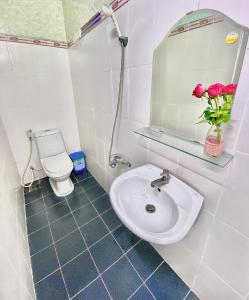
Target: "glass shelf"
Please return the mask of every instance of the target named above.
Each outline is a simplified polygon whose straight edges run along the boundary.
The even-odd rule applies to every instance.
[[[188,154],[215,165],[220,167],[224,167],[231,161],[233,157],[231,154],[224,152],[218,158],[214,157],[205,155],[203,150],[203,146],[201,143],[197,142],[185,137],[180,137],[176,135],[173,131],[157,128],[151,127],[144,127],[133,132],[137,134],[155,141]]]

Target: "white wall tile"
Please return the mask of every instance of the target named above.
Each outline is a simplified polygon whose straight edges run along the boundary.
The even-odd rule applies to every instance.
[[[0,181],[0,234],[1,238],[0,253],[0,263],[1,267],[0,282],[0,299],[21,299],[24,290],[29,291],[29,299],[35,299],[34,286],[32,278],[29,249],[27,238],[25,213],[24,210],[24,199],[23,190],[20,186],[20,178],[14,160],[8,139],[0,115],[0,164],[1,168]]]
[[[129,87],[128,85],[129,92],[129,115],[131,120],[139,122],[145,125],[145,126],[149,124],[150,112],[151,87],[152,73],[152,65],[148,65],[135,68],[130,68],[128,72],[129,72]]]
[[[153,55],[153,43],[155,24],[156,0],[152,0],[148,2],[142,0],[130,1],[130,7],[129,38],[127,59],[126,63],[127,67],[143,65],[152,63]]]
[[[248,216],[249,208],[249,192],[248,177],[249,155],[241,154],[237,152],[233,161],[228,180],[227,187],[222,197],[218,212],[218,217],[234,227],[249,238],[249,220]]]
[[[210,234],[210,238],[204,259],[204,262],[212,269],[231,286],[239,293],[243,296],[246,296],[249,291],[249,240],[241,235],[230,227],[219,221],[216,221],[213,225],[212,230]]]
[[[183,167],[179,167],[177,172],[177,176],[183,180],[189,185],[193,187],[196,190],[204,197],[203,208],[213,214],[216,212],[219,201],[221,197],[221,195],[223,191],[223,187],[220,185],[212,181],[207,179],[207,178],[196,173],[190,170]]]
[[[177,273],[189,286],[192,286],[193,281],[199,265],[199,260],[194,254],[194,253],[187,248],[180,242],[170,245],[164,246],[153,244],[152,245],[164,259]]]
[[[200,299],[205,300],[212,300],[216,299],[223,300],[242,300],[243,298],[235,291],[228,285],[216,274],[211,269],[204,265],[201,265],[201,266],[197,274],[195,283],[193,287],[194,290],[200,298]]]

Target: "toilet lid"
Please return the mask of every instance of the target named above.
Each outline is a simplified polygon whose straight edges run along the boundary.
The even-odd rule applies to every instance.
[[[45,159],[44,158],[44,163],[43,165],[46,170],[51,173],[54,173],[59,175],[64,174],[71,171],[73,167],[72,162],[66,152],[53,156],[49,157]]]

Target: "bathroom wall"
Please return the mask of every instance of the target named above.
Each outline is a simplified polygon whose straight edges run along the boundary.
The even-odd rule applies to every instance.
[[[0,280],[0,299],[21,299],[19,300],[35,299],[35,295],[34,290],[27,236],[24,203],[24,198],[22,190],[20,186],[20,179],[8,139],[0,115],[0,200],[0,234],[1,238],[0,251],[0,263],[1,267]]]
[[[229,134],[226,138],[227,146],[235,155],[231,165],[224,169],[212,166],[188,155],[156,143],[147,141],[133,133],[134,130],[148,124],[150,101],[153,50],[162,40],[170,28],[187,12],[201,8],[217,9],[242,24],[249,26],[249,1],[238,1],[192,0],[187,1],[181,0],[170,1],[160,0],[132,0],[117,12],[117,17],[124,34],[129,35],[129,44],[127,49],[124,99],[122,114],[116,139],[115,150],[127,156],[134,167],[149,162],[168,169],[204,195],[204,206],[196,223],[185,239],[173,245],[164,247],[154,246],[179,275],[192,287],[202,300],[228,300],[249,299],[249,220],[248,216],[249,206],[248,196],[249,142],[248,134],[249,126],[249,109],[248,105],[249,95],[248,79],[249,73],[249,48],[247,49],[233,112],[233,121]],[[87,154],[88,167],[107,191],[112,181],[122,170],[112,170],[107,166],[108,152],[115,108],[117,101],[117,96],[120,60],[120,46],[113,36],[111,20],[107,20],[91,32],[69,51],[70,55],[71,69],[81,145]]]
[[[58,127],[62,131],[68,152],[76,151],[80,149],[71,80],[68,53],[66,49],[53,48],[22,44],[0,42],[0,54],[1,74],[0,79],[1,91],[0,104],[3,120],[20,175],[23,173],[29,154],[29,144],[26,136],[25,131],[31,128],[34,131]],[[37,170],[41,168],[37,153],[35,146],[32,160],[32,164]],[[36,179],[44,176],[43,172],[36,172]],[[27,174],[25,181],[30,182],[30,174]]]

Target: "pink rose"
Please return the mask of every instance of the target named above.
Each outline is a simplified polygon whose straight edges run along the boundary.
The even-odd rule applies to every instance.
[[[223,94],[223,91],[224,85],[220,84],[221,83],[216,83],[216,84],[209,86],[209,88],[207,90],[208,95],[212,98],[219,96]]]
[[[206,91],[205,87],[201,84],[197,84],[197,85],[193,91],[192,95],[198,98],[201,98]]]
[[[224,85],[222,93],[224,94],[231,95],[235,94],[237,88],[237,84],[229,84],[225,86]]]

